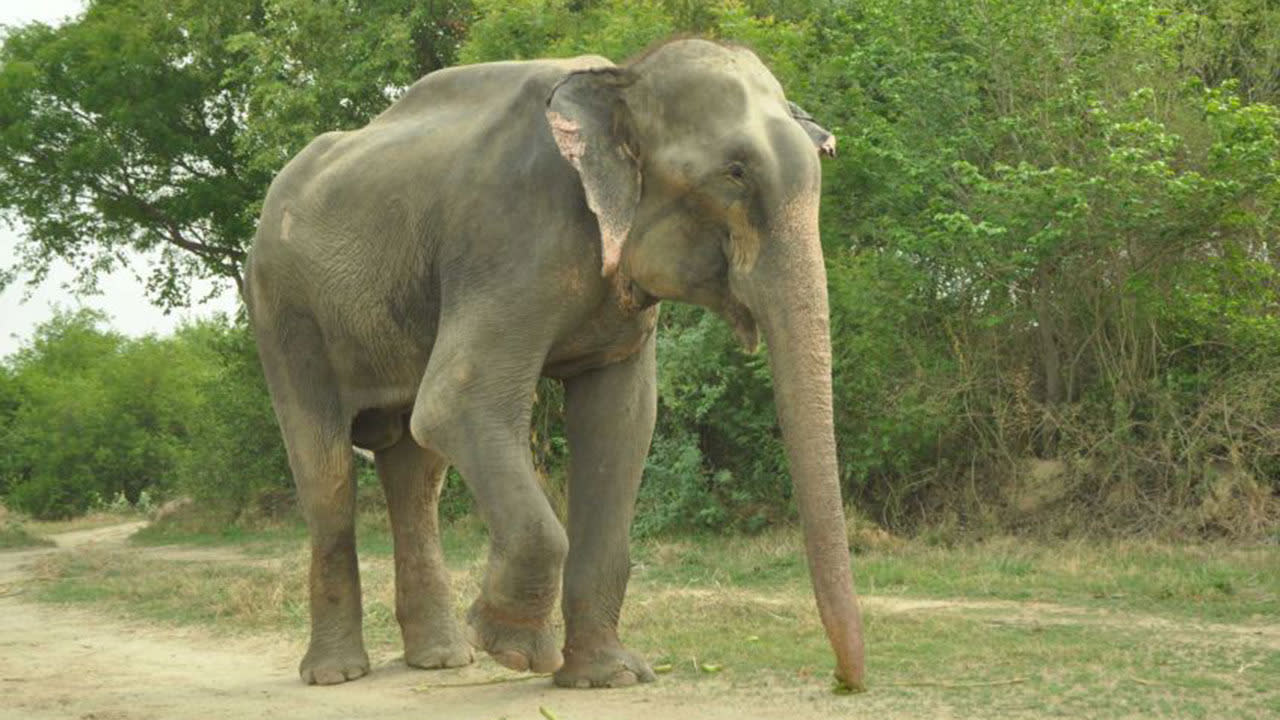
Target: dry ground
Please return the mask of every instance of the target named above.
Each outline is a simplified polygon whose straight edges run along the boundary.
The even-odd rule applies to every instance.
[[[59,549],[0,553],[0,718],[105,720],[291,718],[378,718],[382,720],[437,718],[540,718],[540,707],[562,720],[597,718],[660,720],[667,718],[827,718],[840,711],[841,699],[819,691],[770,699],[763,693],[730,693],[719,687],[675,688],[659,684],[620,691],[568,691],[552,688],[547,678],[476,686],[422,688],[426,684],[482,682],[507,673],[487,659],[462,670],[430,673],[409,670],[395,657],[374,658],[374,673],[356,682],[325,688],[303,686],[295,673],[301,644],[273,638],[222,637],[207,630],[124,621],[82,609],[35,603],[23,598],[35,562],[50,552],[77,552],[120,544],[144,523],[133,523],[54,536]],[[234,550],[162,547],[138,548],[136,552],[189,561],[225,561],[234,557]]]
[[[142,522],[56,534],[57,548],[0,553],[0,718],[107,720],[163,718],[422,718],[538,720],[544,707],[557,720],[796,719],[845,717],[908,718],[1103,716],[1112,717],[1189,716],[1280,717],[1280,616],[1263,612],[1235,622],[1230,615],[1194,621],[1177,614],[1029,600],[917,597],[868,593],[862,600],[876,645],[872,648],[873,691],[857,697],[832,696],[820,674],[801,679],[768,673],[707,675],[682,667],[653,685],[614,691],[570,691],[553,688],[546,678],[484,684],[491,679],[515,677],[486,659],[467,669],[432,672],[406,670],[388,642],[371,642],[374,673],[356,682],[328,688],[304,687],[295,675],[303,638],[297,632],[218,631],[223,622],[155,623],[121,610],[120,601],[67,605],[34,601],[48,567],[79,560],[128,570],[159,567],[188,573],[255,571],[260,578],[287,575],[296,554],[282,560],[247,556],[234,547],[137,547],[123,542]],[[774,618],[783,630],[803,618],[799,635],[817,634],[802,584],[779,586],[777,592],[725,583],[662,582],[643,578],[628,607],[638,632],[714,605],[721,617],[693,620],[704,626],[729,618],[719,635],[762,625],[731,618]],[[946,665],[949,652],[970,666]],[[786,641],[759,650],[778,655]],[[725,648],[741,647],[741,638],[726,638]],[[657,554],[688,552],[676,544]],[[370,565],[386,564],[387,558],[372,557]]]

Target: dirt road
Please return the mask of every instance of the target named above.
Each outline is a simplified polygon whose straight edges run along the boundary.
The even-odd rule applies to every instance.
[[[930,652],[923,631],[949,632],[980,625],[998,648],[1024,648],[1013,664],[976,646],[938,679],[902,660],[896,683],[881,678],[870,693],[854,697],[832,696],[821,678],[770,680],[769,673],[666,675],[653,685],[610,691],[576,691],[553,688],[549,679],[514,675],[485,658],[465,669],[428,672],[407,669],[393,650],[377,650],[371,676],[341,686],[308,688],[299,681],[295,666],[304,649],[302,634],[224,635],[211,625],[174,625],[122,619],[87,603],[70,606],[35,602],[32,596],[59,553],[83,554],[82,559],[114,571],[128,567],[164,568],[187,575],[223,572],[236,565],[256,566],[253,583],[274,580],[284,561],[245,556],[233,547],[133,547],[124,542],[141,522],[56,535],[57,548],[0,553],[0,720],[86,720],[320,718],[544,720],[543,707],[557,720],[801,720],[824,718],[906,718],[1092,716],[1122,717],[1179,716],[1278,717],[1280,702],[1270,678],[1280,667],[1280,624],[1265,615],[1231,623],[1113,608],[1012,600],[862,595],[862,606],[884,635],[880,658],[891,656],[894,643],[912,643],[911,652]],[[807,603],[748,588],[654,586],[648,592],[682,597],[681,607],[697,608],[710,594],[735,607],[783,608]],[[172,587],[152,573],[151,592]],[[996,667],[993,673],[974,672],[979,661]],[[115,575],[109,588],[119,600],[120,577]],[[959,623],[928,624],[946,616]],[[516,676],[520,682],[484,683]],[[94,592],[92,583],[76,592]]]
[[[35,603],[23,596],[31,581],[32,563],[45,553],[78,551],[88,546],[120,545],[141,523],[56,535],[57,549],[0,553],[0,718],[89,720],[301,718],[456,719],[540,719],[542,707],[561,720],[614,719],[618,720],[830,718],[851,716],[856,699],[832,696],[822,688],[732,688],[727,684],[699,683],[697,687],[667,683],[610,691],[578,691],[555,689],[548,679],[465,687],[420,689],[424,686],[483,681],[500,674],[500,668],[487,659],[462,670],[427,672],[409,670],[396,658],[375,658],[371,676],[335,687],[306,687],[299,680],[295,668],[302,646],[275,638],[222,638],[213,632],[124,621],[88,611]],[[191,550],[137,549],[194,559]]]

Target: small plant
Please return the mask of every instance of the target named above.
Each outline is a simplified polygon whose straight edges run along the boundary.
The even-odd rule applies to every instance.
[[[10,549],[54,546],[52,540],[32,534],[16,516],[10,516],[0,521],[0,550]]]
[[[157,505],[150,491],[144,489],[139,494],[138,500],[133,506],[134,510],[145,515],[150,515],[157,509]]]
[[[134,508],[123,492],[118,492],[108,501],[103,501],[99,496],[96,509],[106,513],[117,514],[126,514],[131,512]]]

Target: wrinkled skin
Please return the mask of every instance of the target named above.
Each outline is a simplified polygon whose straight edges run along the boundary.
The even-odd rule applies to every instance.
[[[472,661],[471,648],[455,620],[438,535],[436,503],[445,468],[457,466],[491,532],[491,551],[481,593],[467,614],[470,641],[509,668],[554,673],[556,684],[573,687],[617,686],[654,679],[648,663],[622,645],[616,632],[629,572],[628,533],[656,410],[654,334],[658,299],[698,303],[719,313],[751,347],[762,330],[769,342],[779,416],[792,471],[819,612],[836,656],[837,676],[853,687],[862,686],[862,644],[837,477],[832,422],[827,296],[818,232],[819,154],[834,152],[834,138],[786,100],[776,80],[751,52],[693,39],[664,45],[622,68],[598,57],[469,66],[432,73],[362,130],[322,135],[289,163],[271,186],[250,260],[246,292],[264,366],[311,537],[311,643],[299,671],[306,682],[328,684],[361,677],[370,668],[361,638],[361,599],[354,538],[353,444],[373,451],[388,501],[395,544],[397,613],[410,666],[453,667]],[[538,485],[527,440],[535,383],[544,375],[564,380],[570,453],[568,528],[562,528]],[[564,646],[552,634],[550,618],[563,581]]]

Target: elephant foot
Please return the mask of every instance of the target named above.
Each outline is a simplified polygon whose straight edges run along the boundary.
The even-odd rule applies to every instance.
[[[534,620],[507,616],[481,599],[477,599],[468,612],[467,620],[471,630],[472,644],[486,651],[498,663],[512,670],[545,673],[553,672],[563,664],[563,657],[547,620]]]
[[[458,639],[447,642],[418,646],[410,646],[406,645],[405,660],[409,666],[422,669],[437,669],[461,667],[473,663],[474,655],[471,645],[464,640]]]
[[[554,681],[557,686],[572,688],[610,688],[625,687],[641,683],[652,682],[657,678],[648,663],[639,656],[616,643],[589,649],[565,648],[565,663],[554,675]]]
[[[406,665],[422,669],[435,669],[460,667],[473,663],[474,655],[471,644],[464,638],[454,619],[451,606],[435,617],[435,622],[430,618],[413,625],[402,625],[402,636],[404,641]]]
[[[357,641],[340,647],[320,646],[314,641],[301,662],[299,672],[302,680],[308,684],[323,685],[331,685],[357,679],[369,673],[370,667],[369,660],[361,642]]]

